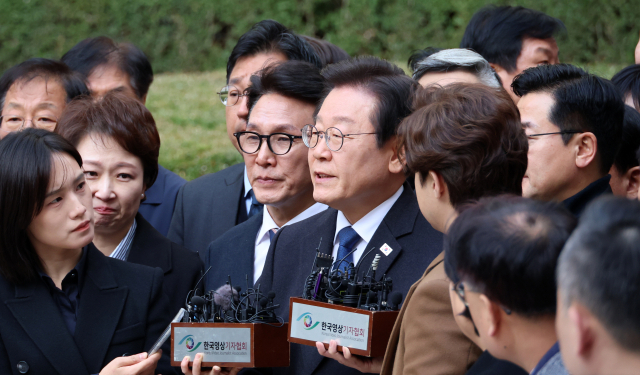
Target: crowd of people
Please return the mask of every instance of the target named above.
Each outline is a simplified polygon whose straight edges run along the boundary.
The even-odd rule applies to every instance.
[[[640,197],[640,42],[636,51],[636,62],[608,80],[560,61],[556,36],[567,31],[561,20],[524,7],[485,6],[473,16],[457,49],[426,48],[410,56],[411,77],[391,62],[368,56],[350,57],[344,50],[323,40],[299,35],[274,20],[262,20],[241,36],[227,60],[226,85],[216,92],[225,108],[227,135],[245,162],[188,182],[158,164],[160,139],[153,116],[144,105],[154,76],[151,63],[135,45],[100,37],[82,40],[58,60],[32,58],[4,71],[0,82],[0,372],[16,374],[296,374],[531,374],[535,375],[632,374],[640,367]],[[335,340],[310,346],[290,344],[290,366],[277,368],[202,368],[202,352],[183,359],[180,368],[171,367],[168,342],[156,355],[147,353],[205,272],[203,290],[217,290],[233,275],[275,293],[278,316],[289,318],[289,297],[299,297],[317,250],[354,266],[380,258],[377,272],[393,279],[393,289],[405,296],[383,357],[359,357]]]

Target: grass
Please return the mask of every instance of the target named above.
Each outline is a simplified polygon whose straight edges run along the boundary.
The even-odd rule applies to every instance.
[[[147,106],[154,115],[161,137],[160,164],[188,180],[194,179],[205,174],[216,172],[229,166],[242,161],[242,157],[231,144],[226,134],[225,117],[225,108],[220,102],[216,93],[225,83],[225,70],[216,70],[211,72],[193,73],[167,73],[157,75],[148,95]],[[619,64],[594,64],[583,67],[592,73],[608,78],[624,67]],[[404,64],[397,64],[405,69]]]

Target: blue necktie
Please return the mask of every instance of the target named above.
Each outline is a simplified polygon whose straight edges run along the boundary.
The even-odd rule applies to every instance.
[[[263,205],[259,202],[258,202],[252,189],[248,192],[248,194],[251,198],[251,203],[250,210],[248,214],[248,218],[252,217],[253,216],[258,213],[262,212]]]
[[[361,238],[353,228],[349,226],[349,227],[342,228],[338,234],[339,244],[338,253],[334,263],[334,269],[338,269],[347,270],[349,263],[353,263],[354,261],[353,253],[349,254],[353,249],[355,245],[359,242]],[[337,263],[344,258],[344,261],[339,264]]]
[[[268,231],[268,232],[270,240],[271,241],[277,232],[278,228],[274,228]]]

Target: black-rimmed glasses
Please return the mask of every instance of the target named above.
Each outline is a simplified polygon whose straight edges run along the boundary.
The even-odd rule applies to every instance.
[[[0,127],[6,131],[10,132],[22,130],[26,121],[26,119],[20,116],[9,115],[0,116]],[[52,115],[40,115],[34,116],[31,120],[33,127],[46,130],[53,131],[55,130],[58,121],[56,117]]]
[[[242,151],[248,154],[254,154],[260,149],[263,139],[266,139],[269,148],[271,152],[277,155],[283,155],[289,152],[295,139],[304,138],[301,136],[296,136],[285,133],[275,133],[267,135],[262,135],[258,133],[250,131],[236,132],[234,134]]]
[[[228,106],[232,106],[238,103],[241,98],[248,95],[247,91],[241,92],[237,87],[230,85],[225,86],[217,93],[223,105]]]
[[[305,125],[302,130],[302,138],[306,146],[310,148],[315,148],[320,138],[324,138],[328,148],[333,151],[339,151],[343,144],[345,138],[349,138],[356,135],[365,135],[376,134],[376,132],[343,134],[338,128],[332,127],[329,128],[324,131],[318,131],[316,127],[312,125]]]
[[[475,334],[479,337],[479,333],[471,315],[468,303],[466,299],[466,293],[464,283],[461,281],[457,281],[459,282],[455,283],[452,290],[456,293],[462,302],[465,307],[465,309],[460,315],[465,317],[469,319],[473,326]],[[511,310],[502,306],[503,311],[508,315],[512,314]]]
[[[575,134],[582,133],[582,131],[572,130],[568,130],[566,131],[553,132],[547,133],[531,134],[527,134],[527,136],[528,138],[540,136],[551,135],[556,135],[561,134],[559,135],[570,134]]]

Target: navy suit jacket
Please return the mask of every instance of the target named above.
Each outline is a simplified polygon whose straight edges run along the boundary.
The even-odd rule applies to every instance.
[[[175,316],[179,309],[185,307],[185,302],[188,292],[193,289],[203,272],[203,262],[197,254],[171,241],[162,235],[139,214],[136,216],[137,224],[136,232],[131,245],[128,262],[135,263],[162,269],[164,276],[164,292],[168,296],[171,315]]]
[[[364,254],[372,248],[376,248],[366,257],[361,258],[359,262],[366,265],[360,268],[360,275],[364,274],[377,253],[381,255],[377,272],[378,278],[385,274],[393,279],[393,291],[399,291],[405,296],[414,282],[420,279],[427,267],[442,251],[442,234],[432,228],[420,212],[415,194],[406,183],[403,192],[384,218],[368,244]],[[289,298],[300,296],[306,279],[310,272],[316,252],[316,248],[322,239],[320,251],[332,255],[338,210],[330,209],[305,220],[282,228],[273,238],[262,275],[258,281],[262,290],[272,290],[277,294],[274,303],[281,304],[276,313],[288,322],[289,306]],[[290,367],[264,370],[265,373],[284,374],[325,374],[330,375],[341,374],[360,374],[360,372],[318,355],[316,348],[292,343],[290,355],[291,359]],[[378,249],[386,243],[393,251],[386,256]]]
[[[138,212],[142,214],[149,223],[165,237],[168,233],[174,209],[177,196],[179,189],[187,182],[183,178],[159,165],[158,175],[154,184],[145,193],[147,198],[141,204]]]
[[[246,278],[245,275],[249,277],[249,283],[253,285],[254,260],[256,236],[262,224],[263,215],[256,214],[244,222],[232,228],[225,233],[210,244],[205,254],[205,268],[212,266],[205,279],[205,291],[214,290],[223,285],[228,280],[228,276],[231,276],[233,285],[239,285],[244,288]]]
[[[244,163],[239,163],[216,173],[205,175],[187,183],[179,191],[169,232],[167,237],[174,242],[185,247],[190,250],[199,252],[203,258],[210,243],[237,224],[240,204],[244,202]]]
[[[162,293],[163,277],[161,270],[108,258],[91,246],[87,251],[85,269],[81,287],[75,336],[71,335],[45,283],[39,279],[23,285],[15,285],[0,277],[0,374],[19,374],[17,367],[18,362],[25,362],[29,368],[29,374],[96,374],[113,359],[127,353],[131,355],[149,350],[173,317],[169,315],[167,297]],[[169,363],[169,353],[165,350],[155,373],[175,374]]]

